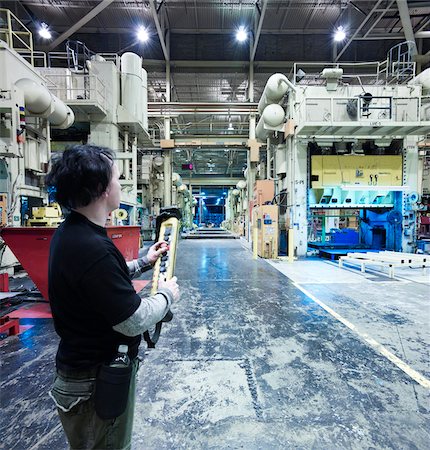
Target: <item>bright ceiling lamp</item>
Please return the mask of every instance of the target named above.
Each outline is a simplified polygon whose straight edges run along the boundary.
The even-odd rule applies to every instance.
[[[244,26],[240,26],[236,32],[236,37],[237,41],[242,42],[246,41],[248,36],[248,33]]]
[[[146,42],[149,38],[149,34],[145,27],[140,27],[137,32],[137,37],[140,42]]]
[[[51,39],[52,37],[51,33],[47,24],[46,23],[42,23],[38,31],[40,37],[41,37],[44,39]]]
[[[233,122],[230,122],[227,129],[229,131],[234,131],[234,127],[232,123]]]
[[[346,33],[343,27],[341,26],[339,26],[336,30],[334,35],[334,39],[336,42],[340,42],[344,40],[346,37]]]

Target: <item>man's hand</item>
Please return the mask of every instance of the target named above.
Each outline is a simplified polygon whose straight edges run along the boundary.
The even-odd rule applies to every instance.
[[[168,245],[166,241],[162,241],[156,243],[149,248],[147,255],[148,260],[152,265],[156,262],[160,255],[166,253],[168,249]]]
[[[158,283],[158,288],[160,289],[167,288],[172,293],[173,297],[173,301],[175,302],[179,300],[180,296],[179,288],[177,282],[177,278],[176,276],[168,280],[164,280],[160,279]]]

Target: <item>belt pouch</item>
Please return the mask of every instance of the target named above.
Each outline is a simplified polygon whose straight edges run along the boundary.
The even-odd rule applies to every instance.
[[[113,419],[121,415],[126,410],[129,393],[129,389],[132,371],[132,364],[125,367],[111,367],[107,365],[101,366],[96,382],[95,397],[95,409],[98,416],[104,420],[109,419]]]

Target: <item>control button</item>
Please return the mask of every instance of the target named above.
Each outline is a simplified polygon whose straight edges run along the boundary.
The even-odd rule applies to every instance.
[[[167,271],[166,267],[161,267],[160,269],[160,273],[161,272],[163,273]]]
[[[161,258],[161,262],[162,260],[163,262],[167,260],[168,258],[168,256],[162,256]]]

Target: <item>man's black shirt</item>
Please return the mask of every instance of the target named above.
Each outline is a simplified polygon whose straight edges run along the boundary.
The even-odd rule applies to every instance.
[[[67,370],[91,368],[103,362],[111,360],[116,353],[119,343],[128,345],[130,358],[136,357],[141,336],[128,337],[114,331],[112,327],[129,318],[138,308],[141,302],[132,285],[124,258],[107,235],[106,229],[95,224],[79,213],[73,211],[59,227],[51,240],[49,263],[49,297],[56,331],[61,338],[56,359],[58,369]]]

